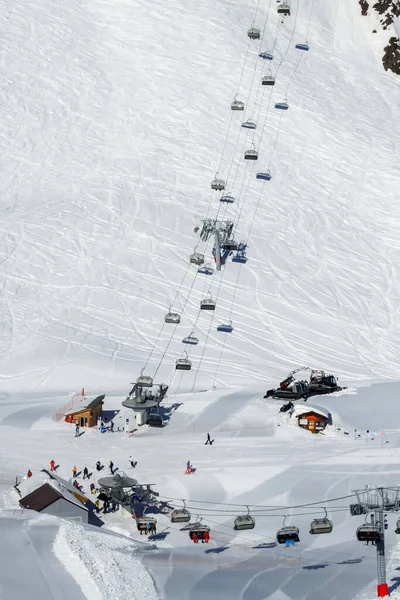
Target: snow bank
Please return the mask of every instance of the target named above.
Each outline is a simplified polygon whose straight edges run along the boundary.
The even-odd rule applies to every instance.
[[[63,564],[66,570],[73,576],[88,600],[108,600],[113,597],[122,600],[158,600],[159,596],[155,588],[153,580],[134,553],[137,549],[136,543],[124,537],[108,534],[104,531],[93,531],[75,523],[65,522],[61,526],[54,543],[53,550],[56,556]]]

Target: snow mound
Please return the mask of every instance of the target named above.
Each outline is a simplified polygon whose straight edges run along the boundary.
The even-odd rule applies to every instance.
[[[66,569],[75,579],[88,600],[108,600],[112,598],[120,600],[158,600],[159,596],[150,575],[135,555],[139,545],[127,538],[101,531],[93,531],[80,525],[69,522],[63,522],[54,543],[53,550],[58,559],[63,563]]]

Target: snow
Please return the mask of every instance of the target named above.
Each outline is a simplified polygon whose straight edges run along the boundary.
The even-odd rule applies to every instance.
[[[375,548],[358,543],[354,534],[362,518],[349,516],[354,489],[399,483],[400,429],[398,425],[400,312],[399,178],[398,159],[400,79],[382,69],[381,52],[386,33],[371,34],[372,20],[361,17],[358,2],[292,0],[292,15],[281,23],[274,0],[265,3],[209,0],[154,2],[20,0],[0,7],[3,26],[0,99],[2,184],[0,264],[1,296],[0,376],[1,520],[0,596],[17,600],[33,593],[39,598],[166,600],[366,600],[375,596],[376,572]],[[188,510],[212,528],[210,545],[196,545],[165,515],[157,515],[157,538],[150,544],[139,536],[133,520],[124,511],[104,516],[104,527],[96,528],[19,510],[14,478],[32,469],[35,477],[55,459],[60,477],[70,480],[73,465],[89,467],[97,484],[96,460],[114,464],[143,483],[152,483],[161,499]],[[282,403],[262,396],[288,372],[302,364],[334,374],[351,389],[318,399],[318,405],[333,416],[322,436],[312,434],[278,411]],[[236,239],[248,241],[248,264],[228,263],[221,274],[201,278],[187,260],[195,247],[212,263],[212,242],[202,243],[192,229],[217,216],[237,222]],[[143,374],[171,384],[162,408],[167,425],[161,429],[137,428],[131,412],[120,405],[143,368]],[[79,438],[61,417],[83,386],[90,396],[106,393],[104,409],[114,415],[115,433],[84,430]],[[396,516],[390,514],[387,534],[388,580],[396,598],[399,546],[394,533]],[[300,543],[293,548],[277,547],[275,535],[285,520],[300,527]],[[188,350],[194,369],[175,374],[175,360],[183,355],[182,338],[193,330],[201,342]],[[217,171],[237,203],[222,208],[209,186]],[[331,535],[309,536],[310,519],[326,514],[335,522]],[[233,520],[249,508],[256,520],[255,530],[234,532]],[[210,294],[218,302],[215,314],[199,313],[200,300]],[[254,141],[260,157],[257,165],[244,164],[243,153]],[[177,329],[163,323],[169,307],[183,314]],[[262,29],[262,42],[249,42],[246,31],[253,21]],[[236,93],[247,104],[243,116],[228,108]],[[277,85],[266,90],[259,81],[271,67]],[[217,323],[233,320],[232,334],[217,333]],[[268,48],[275,58],[268,66],[256,55]],[[240,122],[250,118],[258,122],[255,132],[240,128]],[[271,182],[257,181],[254,174],[271,168]],[[275,111],[273,104],[287,98],[289,111]],[[310,52],[298,52],[294,44],[308,39]],[[188,459],[198,470],[191,476],[183,474]],[[129,433],[119,431],[128,415],[132,427]],[[134,471],[128,464],[129,455],[139,462]],[[207,432],[216,442],[205,446]],[[89,495],[89,482],[80,480]]]
[[[294,406],[293,412],[293,416],[296,417],[310,412],[314,412],[328,419],[329,419],[330,413],[326,409],[321,407],[314,404],[310,405],[307,401],[307,404],[298,404]]]

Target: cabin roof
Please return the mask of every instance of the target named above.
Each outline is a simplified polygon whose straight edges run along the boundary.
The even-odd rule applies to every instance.
[[[315,414],[323,417],[328,420],[330,419],[330,415],[329,411],[325,408],[315,405],[311,405],[307,404],[299,404],[294,406],[293,416],[297,418],[304,415],[311,413],[315,413]]]
[[[77,414],[95,407],[105,399],[105,395],[101,395],[94,398],[93,397],[89,397],[84,396],[69,409],[64,415],[65,416]]]

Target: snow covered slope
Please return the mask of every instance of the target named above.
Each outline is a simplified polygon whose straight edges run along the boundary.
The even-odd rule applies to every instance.
[[[182,350],[181,338],[195,328],[202,343],[191,353],[195,370],[175,380],[181,390],[275,378],[300,363],[331,369],[349,379],[399,377],[399,225],[397,143],[400,80],[384,72],[357,3],[346,0],[325,3],[302,0],[292,2],[292,15],[281,24],[274,0],[265,3],[200,0],[194,4],[176,0],[167,3],[139,1],[53,3],[49,0],[22,1],[4,7],[0,153],[2,165],[1,240],[1,388],[8,391],[36,387],[65,392],[83,384],[97,390],[124,389],[149,359],[150,374],[164,358],[156,377],[167,381]],[[188,257],[199,240],[191,229],[207,216],[216,216],[220,195],[211,193],[210,182],[216,171],[228,181],[227,189],[236,196],[236,207],[220,211],[220,217],[235,217],[238,238],[249,241],[247,265],[230,264],[214,278],[195,277],[195,266],[188,267]],[[243,151],[252,145],[253,133],[239,128],[243,117],[257,120],[254,142],[260,154],[257,166],[244,163]],[[162,323],[170,304],[184,315],[170,344],[172,329]],[[217,315],[199,314],[199,300],[209,292],[217,299]],[[262,31],[262,42],[249,42],[245,32],[254,19]],[[246,103],[245,115],[231,113],[229,106],[236,92]],[[270,66],[277,79],[274,88],[261,88],[260,79]],[[215,331],[218,321],[233,320],[234,333],[227,337]],[[255,172],[271,168],[274,177],[268,183],[255,180]],[[258,51],[274,49],[274,59],[269,66],[257,56]],[[274,102],[287,98],[291,108],[286,112],[274,110]],[[307,38],[311,49],[307,53],[296,50],[294,44]],[[211,243],[204,249],[211,260]]]

